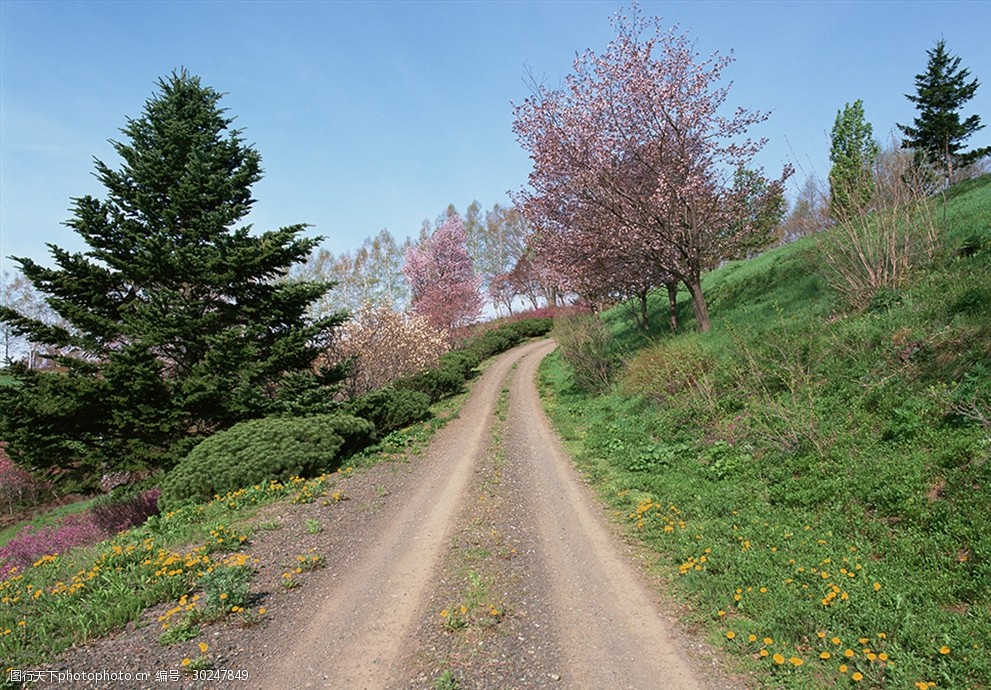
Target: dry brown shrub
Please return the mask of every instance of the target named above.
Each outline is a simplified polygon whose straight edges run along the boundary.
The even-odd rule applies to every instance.
[[[932,260],[939,247],[939,230],[936,218],[935,200],[927,195],[927,187],[913,169],[910,158],[891,149],[881,156],[874,172],[875,193],[872,204],[837,220],[835,227],[820,236],[819,248],[825,265],[827,281],[856,309],[866,309],[880,289],[896,289],[903,285],[913,269],[924,262]]]
[[[641,350],[627,363],[621,383],[622,388],[627,394],[643,396],[662,403],[670,399],[687,394],[705,400],[714,400],[716,395],[710,374],[715,364],[713,358],[695,342],[681,342],[674,340]]]

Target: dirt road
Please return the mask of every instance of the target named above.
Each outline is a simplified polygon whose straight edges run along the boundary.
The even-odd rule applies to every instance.
[[[620,542],[612,535],[600,509],[564,454],[541,409],[534,382],[537,364],[554,346],[546,340],[521,346],[498,358],[476,382],[460,414],[436,435],[426,455],[390,500],[389,509],[370,513],[361,528],[368,531],[353,554],[325,582],[322,593],[293,624],[273,626],[263,669],[252,669],[250,686],[263,689],[312,687],[344,690],[432,688],[444,663],[461,688],[679,689],[714,687],[696,672],[702,664],[680,640]],[[451,625],[459,610],[440,610],[449,598],[465,617]]]

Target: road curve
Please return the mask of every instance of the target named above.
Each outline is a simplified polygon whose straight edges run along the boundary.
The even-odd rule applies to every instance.
[[[290,644],[276,653],[276,660],[252,683],[260,689],[318,687],[352,690],[380,690],[400,683],[401,660],[408,650],[408,635],[427,588],[436,570],[474,466],[484,449],[501,385],[518,357],[534,345],[530,345],[499,357],[476,382],[458,417],[447,424],[433,439],[411,490],[389,512],[387,523],[369,526],[380,531],[366,552],[356,557],[323,603],[301,625]]]
[[[361,547],[338,572],[304,619],[284,628],[267,645],[265,669],[252,674],[251,687],[269,690],[276,688],[333,688],[339,690],[376,690],[417,687],[423,682],[409,676],[418,652],[417,621],[425,618],[432,588],[438,586],[446,549],[469,511],[465,510],[476,466],[490,451],[495,412],[503,387],[509,385],[508,407],[501,438],[507,487],[513,487],[514,518],[525,522],[517,530],[531,542],[521,546],[532,560],[528,566],[535,584],[525,595],[541,599],[527,606],[540,620],[531,621],[547,639],[563,671],[554,675],[555,687],[571,690],[664,689],[690,690],[707,687],[694,670],[656,599],[607,527],[602,511],[566,456],[541,407],[534,381],[539,361],[555,347],[547,340],[522,345],[496,358],[477,381],[458,416],[437,433],[402,493],[390,497],[390,509],[369,517]],[[513,687],[546,687],[546,677],[538,684],[517,684]],[[462,687],[474,687],[468,677]]]

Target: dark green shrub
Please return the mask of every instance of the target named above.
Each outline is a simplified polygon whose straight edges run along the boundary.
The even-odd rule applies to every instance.
[[[346,408],[349,413],[369,421],[375,426],[375,438],[381,438],[393,431],[400,429],[427,418],[430,413],[430,397],[425,393],[417,390],[386,387],[362,395],[350,402]]]
[[[472,341],[469,347],[470,351],[474,352],[480,359],[484,359],[507,350],[520,342],[523,338],[514,332],[511,324],[495,330],[489,331],[479,336]]]
[[[312,476],[335,468],[347,454],[370,442],[375,427],[369,422],[349,415],[334,414],[295,418],[265,418],[243,422],[207,438],[194,448],[163,480],[159,504],[165,511],[185,502],[202,502],[236,489],[273,480],[283,481],[295,476]]]
[[[553,327],[554,321],[552,318],[527,318],[511,324],[510,325],[517,334],[523,338],[529,338],[540,337],[548,334]]]
[[[318,417],[311,417],[310,419],[327,417],[327,423],[344,440],[338,453],[339,458],[345,458],[365,448],[374,441],[377,431],[374,424],[369,420],[347,413],[337,413],[330,415],[322,415]]]
[[[450,369],[456,371],[466,380],[472,378],[478,366],[484,358],[479,356],[472,350],[458,350],[448,352],[441,356],[440,360],[436,368],[441,369]]]
[[[459,368],[453,365],[445,367],[430,369],[424,371],[411,377],[398,381],[393,384],[396,388],[422,392],[428,396],[431,402],[435,402],[461,391],[466,379]]]

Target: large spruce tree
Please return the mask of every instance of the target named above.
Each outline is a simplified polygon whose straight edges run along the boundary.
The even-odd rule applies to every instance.
[[[33,470],[47,469],[62,477],[87,478],[101,471],[138,467],[168,467],[204,435],[276,409],[290,392],[312,391],[333,378],[331,372],[313,373],[310,366],[342,317],[335,315],[316,321],[307,318],[307,306],[331,288],[329,283],[280,281],[291,265],[304,261],[319,240],[303,237],[304,223],[259,233],[238,224],[252,207],[251,186],[261,178],[260,157],[219,104],[222,95],[183,70],[161,80],[140,117],[126,120],[123,142],[111,141],[122,162],[117,171],[97,159],[96,175],[106,189],[106,199],[85,196],[73,200],[71,227],[89,247],[75,254],[49,244],[54,268],[14,256],[23,271],[68,326],[55,328],[9,309],[0,310],[0,318],[46,349],[53,366],[41,371],[15,367],[18,384],[0,389],[0,439],[10,442],[11,452]]]
[[[918,114],[911,125],[897,125],[905,136],[902,147],[916,150],[917,161],[935,167],[943,178],[944,187],[951,182],[955,170],[974,162],[991,153],[991,147],[984,147],[964,152],[964,141],[984,127],[977,113],[961,120],[960,112],[966,102],[972,99],[979,85],[978,79],[968,81],[969,69],[959,67],[962,59],[947,52],[944,39],[940,39],[933,50],[927,51],[929,58],[925,72],[915,76],[916,95],[906,94],[907,98],[915,104]]]

